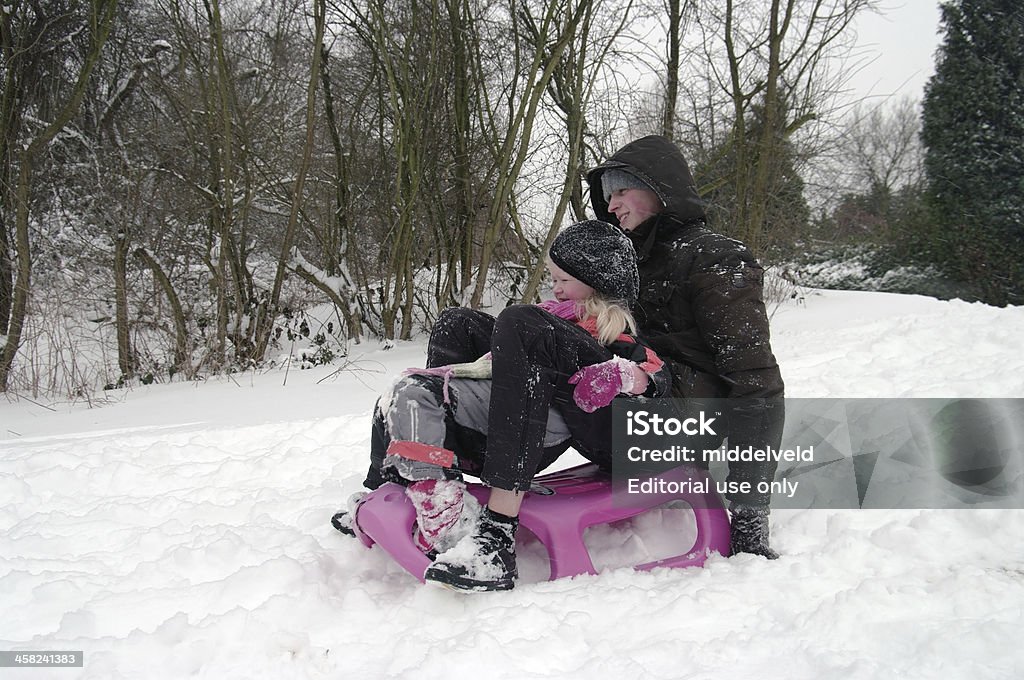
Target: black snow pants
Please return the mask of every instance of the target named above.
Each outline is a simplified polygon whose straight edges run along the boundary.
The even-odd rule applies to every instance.
[[[490,486],[510,490],[528,490],[532,478],[548,462],[543,442],[549,407],[554,406],[563,417],[571,434],[570,444],[586,458],[607,468],[611,467],[611,408],[602,408],[592,413],[583,412],[572,399],[573,386],[567,380],[580,368],[608,360],[614,355],[583,329],[534,305],[513,305],[501,311],[497,317],[465,308],[450,308],[441,313],[432,331],[427,352],[427,367],[472,361],[489,351],[492,355],[492,385],[486,452],[480,478]]]
[[[427,352],[427,368],[471,362],[491,351],[492,357],[491,391],[485,426],[469,427],[459,411],[461,396],[454,379],[446,399],[443,377],[415,375],[402,381],[417,392],[420,402],[430,400],[429,411],[444,412],[444,447],[457,455],[452,475],[467,473],[480,478],[490,486],[506,489],[527,490],[533,477],[572,446],[592,461],[611,467],[611,409],[600,409],[591,415],[580,410],[572,399],[573,386],[567,381],[579,368],[612,358],[612,352],[597,342],[587,331],[534,305],[514,305],[503,310],[497,317],[465,308],[444,309],[432,330]],[[389,429],[389,418],[379,400],[374,409],[371,437],[370,464],[363,486],[374,490],[386,481],[405,483],[382,465],[393,436]],[[547,441],[549,413],[554,408],[562,417],[571,437],[557,442]],[[441,441],[424,442],[439,447]]]

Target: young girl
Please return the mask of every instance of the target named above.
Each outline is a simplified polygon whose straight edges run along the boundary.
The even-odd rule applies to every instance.
[[[536,305],[513,305],[494,318],[479,312],[442,314],[432,334],[427,369],[412,369],[396,382],[388,398],[377,403],[371,447],[371,465],[364,485],[372,489],[389,480],[404,484],[417,513],[416,540],[421,549],[437,558],[424,577],[458,588],[474,590],[511,589],[515,577],[514,536],[521,497],[535,475],[571,446],[597,463],[610,467],[611,420],[608,406],[617,394],[660,396],[668,393],[669,377],[659,358],[629,334],[636,327],[628,307],[636,300],[638,278],[633,247],[619,230],[604,222],[585,221],[563,229],[551,246],[548,263],[555,299]],[[463,471],[478,476],[493,489],[486,509],[480,512],[461,479]],[[332,520],[338,529],[350,534],[352,512],[342,512]],[[446,336],[468,339],[469,346],[453,347],[445,343]],[[448,328],[450,323],[474,325],[470,331]],[[438,367],[445,356],[454,359]]]

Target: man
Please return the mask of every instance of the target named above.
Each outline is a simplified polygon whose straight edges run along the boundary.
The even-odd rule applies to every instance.
[[[674,397],[735,398],[729,413],[729,448],[779,448],[784,420],[783,381],[770,345],[769,325],[762,296],[763,270],[744,244],[707,230],[704,204],[698,195],[690,169],[680,150],[665,137],[648,136],[629,143],[587,174],[591,199],[597,218],[622,227],[636,249],[641,282],[635,314],[641,336],[671,367]],[[732,553],[753,553],[773,560],[779,556],[769,545],[769,494],[757,492],[758,483],[772,481],[778,463],[738,462],[730,464],[728,482],[748,482],[751,493],[727,494],[732,518]]]
[[[761,296],[763,271],[743,244],[706,230],[704,207],[681,152],[663,137],[648,137],[629,144],[588,174],[594,208],[604,222],[582,223],[571,228],[588,231],[583,241],[610,257],[612,250],[629,254],[629,261],[602,267],[592,265],[603,258],[581,257],[576,248],[564,249],[563,258],[579,258],[574,276],[635,276],[634,251],[639,270],[639,286],[625,298],[634,312],[643,337],[671,370],[672,394],[684,397],[734,397],[736,405],[729,408],[729,443],[734,447],[777,448],[781,437],[783,382],[770,348],[767,318]],[[588,459],[610,468],[611,409],[585,407],[570,388],[580,367],[594,367],[599,383],[618,373],[603,370],[613,363],[599,343],[540,310],[516,304],[494,317],[462,308],[445,310],[433,328],[427,353],[428,367],[471,361],[489,350],[493,356],[493,384],[489,408],[488,427],[494,439],[487,458],[519,473],[495,486],[478,527],[433,562],[424,579],[468,590],[511,589],[516,575],[514,542],[519,504],[529,479],[539,468],[540,438],[549,408],[553,406],[565,420],[574,447]],[[732,517],[732,553],[744,552],[777,558],[768,541],[769,494],[756,491],[758,482],[774,478],[775,464],[730,465],[729,482],[748,482],[753,491],[728,495]],[[634,392],[616,385],[596,385],[601,393]],[[538,433],[534,445],[523,446],[529,432]],[[551,260],[568,266],[554,246]],[[626,239],[606,221],[621,227]]]

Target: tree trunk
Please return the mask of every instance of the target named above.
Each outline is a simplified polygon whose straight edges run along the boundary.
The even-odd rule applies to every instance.
[[[490,266],[503,228],[507,222],[506,212],[509,208],[514,187],[526,158],[540,101],[561,59],[590,3],[586,0],[582,0],[573,7],[567,7],[563,23],[559,23],[561,4],[553,1],[547,7],[539,25],[533,17],[523,12],[521,20],[526,23],[533,38],[534,52],[526,72],[527,86],[511,114],[507,132],[503,139],[495,139],[499,160],[498,177],[483,244],[471,304],[472,308],[479,308],[482,303]]]
[[[757,253],[765,236],[765,221],[777,157],[778,138],[780,134],[779,113],[779,80],[781,72],[781,47],[795,0],[787,0],[784,17],[780,20],[780,0],[772,0],[769,21],[768,50],[768,66],[765,86],[763,122],[760,132],[760,139],[756,141],[756,161],[750,194],[751,204],[749,209],[745,244]]]
[[[189,345],[187,324],[180,300],[172,284],[170,279],[153,257],[144,248],[135,248],[134,254],[152,271],[155,280],[160,287],[170,304],[175,332],[174,365],[176,371],[182,372],[188,378],[192,378],[193,372],[188,349]]]
[[[279,258],[270,298],[262,308],[257,325],[254,359],[260,362],[264,359],[279,306],[281,291],[298,225],[304,194],[305,181],[311,162],[315,133],[316,98],[320,75],[321,48],[325,27],[325,0],[315,0],[314,5],[315,36],[313,41],[312,60],[307,90],[306,113],[306,137],[293,192],[291,208]]]
[[[114,234],[114,244],[113,267],[115,302],[115,319],[119,369],[123,378],[127,379],[134,376],[136,365],[134,354],[131,347],[130,336],[127,285],[127,259],[130,246],[127,229],[123,229],[119,232]]]
[[[350,198],[349,193],[349,161],[342,143],[336,116],[328,66],[329,52],[324,44],[320,44],[321,58],[319,65],[319,74],[324,95],[324,109],[329,134],[334,152],[336,183],[335,189],[333,218],[327,228],[322,251],[324,268],[331,275],[341,275],[344,279],[348,294],[344,296],[344,304],[338,306],[346,327],[347,337],[359,343],[362,332],[362,328],[356,287],[348,268],[351,224],[348,219]]]
[[[470,165],[471,117],[471,74],[470,59],[471,49],[465,36],[472,31],[472,15],[464,0],[447,0],[448,12],[452,36],[453,70],[453,92],[452,97],[454,129],[453,133],[456,191],[455,213],[451,217],[451,227],[454,231],[452,243],[458,267],[455,289],[459,300],[472,281],[473,239],[477,211],[473,194]],[[447,299],[448,289],[444,293]]]
[[[570,27],[570,42],[552,77],[553,87],[549,88],[556,105],[564,115],[566,136],[568,141],[567,158],[561,192],[545,238],[540,248],[538,262],[532,268],[520,299],[521,302],[531,302],[535,299],[545,269],[542,265],[544,257],[563,223],[567,209],[571,207],[577,220],[586,219],[582,200],[581,178],[584,168],[584,140],[587,129],[585,112],[590,102],[594,86],[607,52],[621,29],[614,31],[596,57],[591,61],[590,55],[591,37],[591,26],[594,16],[589,5],[576,25]]]
[[[29,149],[22,154],[16,194],[16,219],[15,242],[17,257],[17,266],[7,338],[0,357],[0,391],[7,391],[11,370],[20,344],[27,312],[31,278],[31,263],[29,229],[29,198],[32,170],[33,155]]]
[[[0,335],[6,335],[8,331],[13,298],[14,282],[14,264],[11,256],[12,252],[8,234],[8,227],[6,223],[7,207],[0,207]]]
[[[678,94],[681,33],[682,22],[681,9],[681,0],[667,0],[669,19],[669,28],[667,37],[668,49],[666,68],[666,79],[665,100],[661,130],[662,135],[670,140],[674,140],[675,128],[675,122]]]

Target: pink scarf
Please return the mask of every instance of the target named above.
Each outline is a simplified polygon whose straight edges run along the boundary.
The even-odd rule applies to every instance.
[[[575,321],[579,319],[578,312],[582,306],[575,301],[571,300],[560,301],[556,300],[547,300],[538,304],[537,306],[562,319]]]

